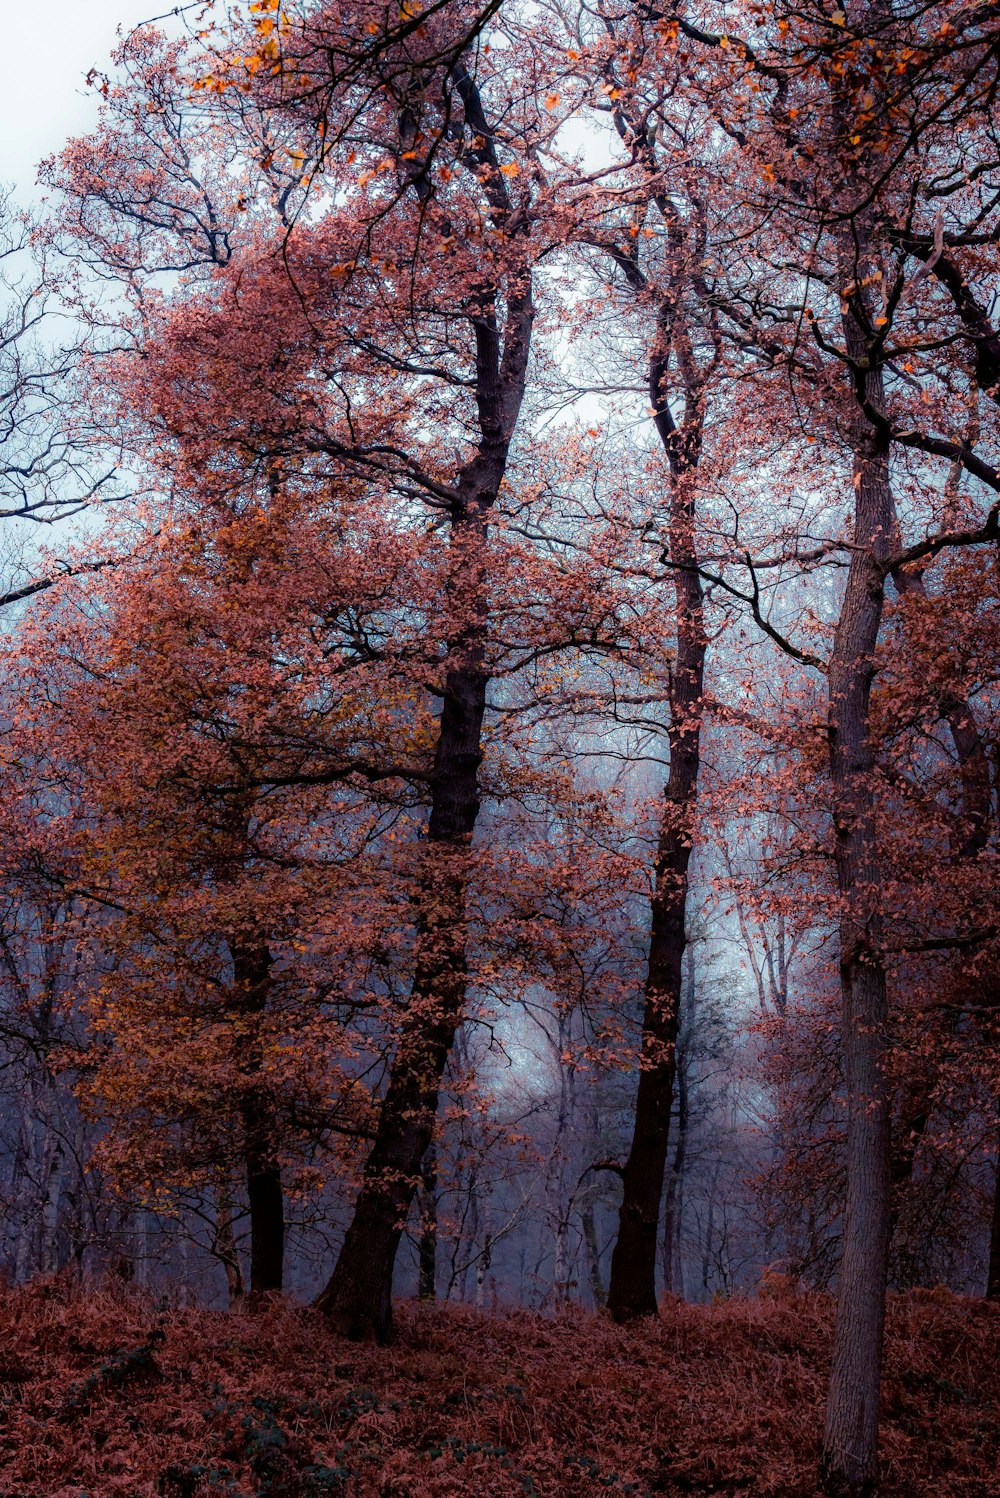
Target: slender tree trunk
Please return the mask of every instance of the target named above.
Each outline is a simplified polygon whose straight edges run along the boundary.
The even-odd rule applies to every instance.
[[[606,1302],[606,1293],[601,1274],[600,1263],[600,1255],[593,1201],[587,1200],[581,1210],[581,1222],[588,1274],[594,1308],[599,1310]]]
[[[112,1272],[125,1284],[132,1284],[135,1278],[133,1214],[129,1206],[122,1206],[117,1213],[117,1230],[118,1250],[112,1266]],[[78,1219],[76,1231],[73,1236],[78,1243],[83,1237],[79,1209],[77,1215]]]
[[[869,732],[870,693],[884,598],[884,569],[895,521],[885,438],[859,411],[854,434],[855,541],[829,669],[829,735],[836,865],[842,910],[839,933],[843,1056],[847,1095],[846,1194],[836,1320],[821,1470],[826,1492],[839,1498],[863,1498],[874,1491],[877,1478],[877,1436],[890,1220],[890,1096],[885,1064],[887,1047],[887,983],[882,949],[881,882],[876,840],[872,749]],[[865,326],[874,319],[875,309],[862,321],[849,309],[844,320],[847,349],[859,366],[871,353]],[[840,274],[861,284],[871,262],[856,257],[855,245],[864,243],[865,223],[855,223]],[[877,369],[865,376],[867,403],[883,410],[882,374]]]
[[[568,1299],[569,1284],[568,1219],[565,1180],[566,1154],[564,1143],[574,1110],[575,1102],[573,1083],[574,1066],[571,1060],[568,1064],[563,1060],[569,1049],[569,1032],[565,1015],[560,1012],[556,1036],[556,1058],[559,1076],[559,1098],[556,1124],[546,1176],[545,1195],[547,1216],[553,1232],[553,1265],[552,1278],[553,1300],[558,1307]]]
[[[26,1282],[35,1266],[37,1195],[36,1161],[38,1125],[36,1120],[35,1089],[34,1084],[29,1084],[24,1100],[19,1146],[15,1162],[16,1201],[15,1206],[16,1234],[14,1264],[14,1284],[22,1284]]]
[[[491,1256],[492,1244],[488,1237],[477,1263],[476,1274],[476,1287],[475,1304],[477,1309],[482,1309],[485,1301],[485,1282],[491,1266]]]
[[[994,1179],[993,1206],[990,1237],[986,1296],[991,1299],[1000,1299],[1000,1138],[998,1138],[998,1151],[996,1169]]]
[[[717,1162],[712,1173],[709,1191],[708,1212],[704,1239],[702,1245],[702,1270],[701,1277],[703,1294],[706,1300],[710,1298],[710,1283],[712,1264],[712,1253],[715,1235],[715,1225],[718,1179],[720,1167]]]
[[[436,1152],[432,1142],[421,1165],[420,1217],[418,1292],[420,1299],[431,1301],[436,1300],[437,1210],[437,1169]]]
[[[474,1262],[478,1262],[480,1231],[481,1226],[479,1206],[480,1201],[477,1176],[474,1174],[467,1187],[468,1211],[467,1215],[468,1229],[467,1235],[463,1232],[459,1236],[457,1247],[460,1251],[463,1236],[467,1236],[468,1251],[465,1264],[461,1272],[461,1282],[460,1299],[463,1304],[467,1303],[469,1298],[469,1285],[470,1271]]]
[[[190,1279],[190,1236],[182,1214],[178,1221],[179,1242],[178,1250],[180,1281],[177,1297],[177,1303],[180,1308],[188,1308],[192,1303],[192,1295]]]
[[[392,1336],[391,1290],[398,1246],[419,1181],[420,1164],[432,1140],[445,1068],[464,1012],[466,983],[466,892],[469,852],[480,805],[478,775],[488,679],[486,650],[488,619],[486,556],[489,517],[506,470],[510,442],[523,398],[533,312],[529,274],[508,284],[505,332],[501,340],[491,295],[484,295],[472,317],[476,338],[476,379],[481,439],[477,453],[460,473],[451,509],[449,599],[452,622],[433,773],[413,983],[359,1196],[333,1274],[317,1301],[335,1328],[351,1338],[387,1342]]]
[[[222,1263],[226,1278],[229,1308],[232,1309],[241,1302],[244,1294],[244,1284],[243,1273],[233,1227],[234,1221],[234,1210],[230,1194],[224,1180],[219,1180],[215,1188],[215,1252]]]
[[[134,1280],[138,1289],[145,1291],[149,1284],[149,1261],[148,1216],[144,1208],[140,1206],[135,1209],[132,1215],[132,1241],[131,1250],[134,1267]]]
[[[623,1191],[617,1238],[612,1258],[608,1308],[618,1322],[657,1313],[656,1278],[658,1235],[675,1072],[675,1058],[686,935],[685,921],[699,769],[703,679],[706,648],[702,594],[694,538],[694,479],[700,452],[703,414],[701,388],[688,375],[685,424],[677,428],[666,401],[669,347],[660,342],[650,363],[650,389],[657,427],[670,464],[672,477],[669,546],[675,590],[676,663],[671,698],[668,775],[655,866],[639,1076],[631,1147],[622,1173]],[[661,314],[661,340],[665,339],[664,320],[673,318],[673,301]]]
[[[686,1156],[688,1111],[687,1065],[683,1054],[678,1051],[678,1110],[676,1143],[665,1195],[663,1235],[663,1264],[665,1289],[673,1294],[678,1288],[678,1250],[680,1207]]]
[[[56,1105],[54,1083],[45,1088],[45,1110],[44,1114],[46,1135],[43,1159],[43,1195],[41,1207],[41,1221],[39,1265],[42,1274],[54,1273],[58,1267],[58,1238],[59,1210],[66,1164],[65,1144],[57,1133],[55,1121]]]
[[[568,1221],[561,1211],[561,1207],[557,1203],[554,1236],[553,1274],[554,1302],[558,1305],[563,1305],[569,1300],[570,1282],[568,1243]]]

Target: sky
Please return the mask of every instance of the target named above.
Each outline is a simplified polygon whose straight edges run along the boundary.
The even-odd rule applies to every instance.
[[[176,0],[24,0],[16,5],[9,0],[3,5],[4,49],[6,58],[19,60],[19,66],[5,68],[4,86],[0,91],[0,183],[13,185],[18,202],[27,206],[37,195],[35,180],[38,161],[57,150],[68,136],[83,133],[95,122],[97,95],[85,87],[85,77],[91,66],[105,66],[117,39],[118,26],[127,28],[172,8]]]

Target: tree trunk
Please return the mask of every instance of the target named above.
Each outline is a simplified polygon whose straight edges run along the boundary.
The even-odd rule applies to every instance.
[[[990,1238],[986,1295],[991,1299],[1000,1299],[1000,1140],[998,1140],[998,1154],[994,1180],[993,1207]]]
[[[227,1286],[229,1308],[232,1309],[241,1302],[244,1294],[243,1272],[233,1229],[234,1215],[233,1205],[225,1182],[221,1180],[215,1186],[215,1219],[214,1252],[223,1265]]]
[[[421,1163],[433,1137],[441,1082],[465,1002],[465,874],[462,850],[442,849],[436,839],[427,849],[422,928],[420,932],[414,985],[357,1204],[332,1276],[317,1303],[340,1332],[357,1340],[389,1341],[392,1333],[391,1304],[392,1274],[399,1243],[418,1181]],[[478,756],[468,765],[473,785]]]
[[[657,1313],[656,1272],[659,1223],[672,1103],[684,953],[688,874],[693,840],[699,766],[705,646],[702,591],[694,541],[694,478],[700,452],[703,414],[701,387],[688,375],[685,424],[675,426],[666,399],[669,349],[660,343],[650,363],[650,391],[657,427],[672,470],[669,555],[673,566],[677,657],[670,702],[669,768],[656,857],[639,1076],[631,1147],[623,1172],[623,1195],[613,1256],[607,1308],[619,1323]],[[661,339],[663,320],[673,316],[673,301],[661,313]]]
[[[273,1156],[269,1112],[251,1102],[244,1107],[243,1114],[246,1133],[245,1160],[247,1194],[249,1207],[251,1251],[250,1298],[281,1291],[283,1283],[284,1227],[283,1195],[280,1168]]]
[[[337,1330],[351,1338],[387,1342],[392,1336],[391,1291],[397,1249],[419,1181],[420,1164],[432,1140],[445,1067],[464,1011],[466,983],[466,895],[468,856],[480,805],[478,775],[488,679],[486,649],[488,620],[487,538],[489,517],[506,471],[509,447],[523,396],[533,314],[529,274],[508,283],[505,333],[501,341],[491,293],[482,293],[471,316],[476,338],[476,386],[481,438],[476,454],[459,474],[451,507],[449,605],[452,626],[447,641],[447,665],[435,755],[412,988],[355,1211],[332,1276],[316,1302]]]
[[[14,1184],[16,1192],[15,1207],[16,1233],[14,1267],[14,1284],[19,1285],[27,1281],[35,1266],[37,1199],[36,1155],[39,1126],[36,1118],[35,1083],[29,1083],[24,1098],[18,1150],[15,1157]]]
[[[178,1218],[178,1228],[179,1238],[178,1253],[180,1282],[177,1293],[177,1303],[180,1308],[186,1309],[193,1303],[193,1299],[190,1281],[190,1237],[183,1213]]]
[[[146,1210],[140,1205],[133,1214],[134,1227],[132,1252],[135,1266],[135,1284],[142,1291],[147,1291],[149,1284],[149,1262],[148,1217]]]
[[[65,1144],[58,1134],[55,1118],[56,1111],[55,1088],[53,1083],[46,1088],[45,1126],[46,1130],[42,1177],[44,1184],[41,1212],[39,1267],[42,1274],[53,1274],[58,1268],[58,1243],[59,1211],[66,1164]]]
[[[581,1210],[581,1224],[590,1286],[594,1309],[600,1309],[606,1303],[606,1293],[601,1275],[600,1262],[600,1253],[597,1234],[594,1206],[593,1201],[587,1200]]]
[[[463,1216],[463,1220],[456,1242],[456,1255],[461,1251],[464,1239],[468,1244],[466,1260],[460,1272],[460,1297],[462,1305],[469,1301],[470,1270],[478,1260],[481,1224],[480,1217],[480,1199],[477,1173],[473,1172],[466,1186],[467,1211]]]
[[[676,1293],[679,1287],[678,1262],[680,1210],[686,1154],[688,1111],[687,1069],[683,1054],[678,1051],[678,1105],[677,1138],[671,1170],[667,1182],[664,1210],[664,1222],[662,1235],[664,1283],[667,1292]]]
[[[421,1222],[419,1244],[418,1292],[420,1299],[431,1301],[436,1299],[437,1202],[437,1172],[435,1147],[432,1143],[426,1154],[421,1167],[420,1216]]]
[[[711,1296],[710,1282],[712,1267],[712,1256],[715,1234],[715,1227],[717,1192],[720,1167],[717,1161],[712,1173],[709,1190],[707,1219],[702,1247],[702,1259],[701,1280],[704,1299],[709,1300]]]
[[[478,1260],[476,1270],[476,1286],[475,1305],[477,1309],[482,1309],[485,1302],[485,1289],[486,1279],[491,1267],[492,1243],[488,1236],[483,1250]]]
[[[259,1036],[255,1023],[267,1010],[272,960],[266,944],[233,944],[234,980],[238,1010],[250,1027],[242,1069],[245,1078],[240,1106],[243,1129],[243,1157],[250,1218],[251,1256],[250,1300],[281,1291],[283,1283],[283,1266],[285,1223],[280,1165],[277,1158],[273,1101],[261,1076],[263,1062]]]
[[[879,869],[874,811],[873,758],[869,732],[870,693],[884,598],[884,563],[896,520],[889,481],[887,442],[859,411],[854,432],[855,541],[829,669],[829,735],[836,865],[842,908],[839,931],[843,1056],[847,1095],[846,1193],[836,1320],[822,1459],[825,1492],[838,1498],[860,1498],[874,1491],[877,1477],[877,1435],[889,1236],[891,1135],[889,1089],[885,1067],[887,1044],[887,989],[882,947]],[[849,309],[844,320],[847,349],[858,365],[871,351],[863,323]],[[854,257],[854,244],[864,242],[864,225],[853,224],[851,245],[841,269],[845,284],[861,280],[871,265]],[[884,405],[881,372],[877,369],[865,376],[867,402],[881,411]]]

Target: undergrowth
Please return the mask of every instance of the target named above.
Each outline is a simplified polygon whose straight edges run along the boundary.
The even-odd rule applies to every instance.
[[[831,1302],[818,1296],[733,1301],[708,1308],[668,1302],[659,1322],[632,1330],[581,1313],[552,1320],[519,1311],[490,1316],[459,1307],[398,1306],[398,1340],[390,1349],[363,1348],[331,1336],[314,1312],[284,1304],[242,1315],[158,1309],[138,1296],[71,1293],[51,1282],[6,1294],[0,1309],[0,1493],[6,1498],[358,1498],[548,1498],[552,1495],[763,1495],[808,1498],[814,1485],[832,1321]],[[1000,1307],[940,1291],[891,1299],[881,1445],[884,1498],[998,1498],[1000,1488]]]

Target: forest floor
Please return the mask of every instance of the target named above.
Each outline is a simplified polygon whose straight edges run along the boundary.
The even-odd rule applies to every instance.
[[[255,1315],[158,1309],[136,1295],[71,1294],[56,1281],[0,1297],[0,1494],[9,1498],[299,1498],[362,1495],[384,1498],[512,1498],[610,1494],[754,1494],[801,1498],[813,1494],[832,1317],[828,1298],[788,1296],[702,1307],[668,1303],[660,1323],[632,1331],[583,1314],[551,1319],[520,1312],[492,1315],[463,1308],[398,1305],[398,1340],[390,1349],[363,1348],[331,1336],[312,1311],[279,1304]],[[882,1498],[997,1498],[1000,1493],[1000,1306],[936,1291],[892,1298],[884,1392]]]

